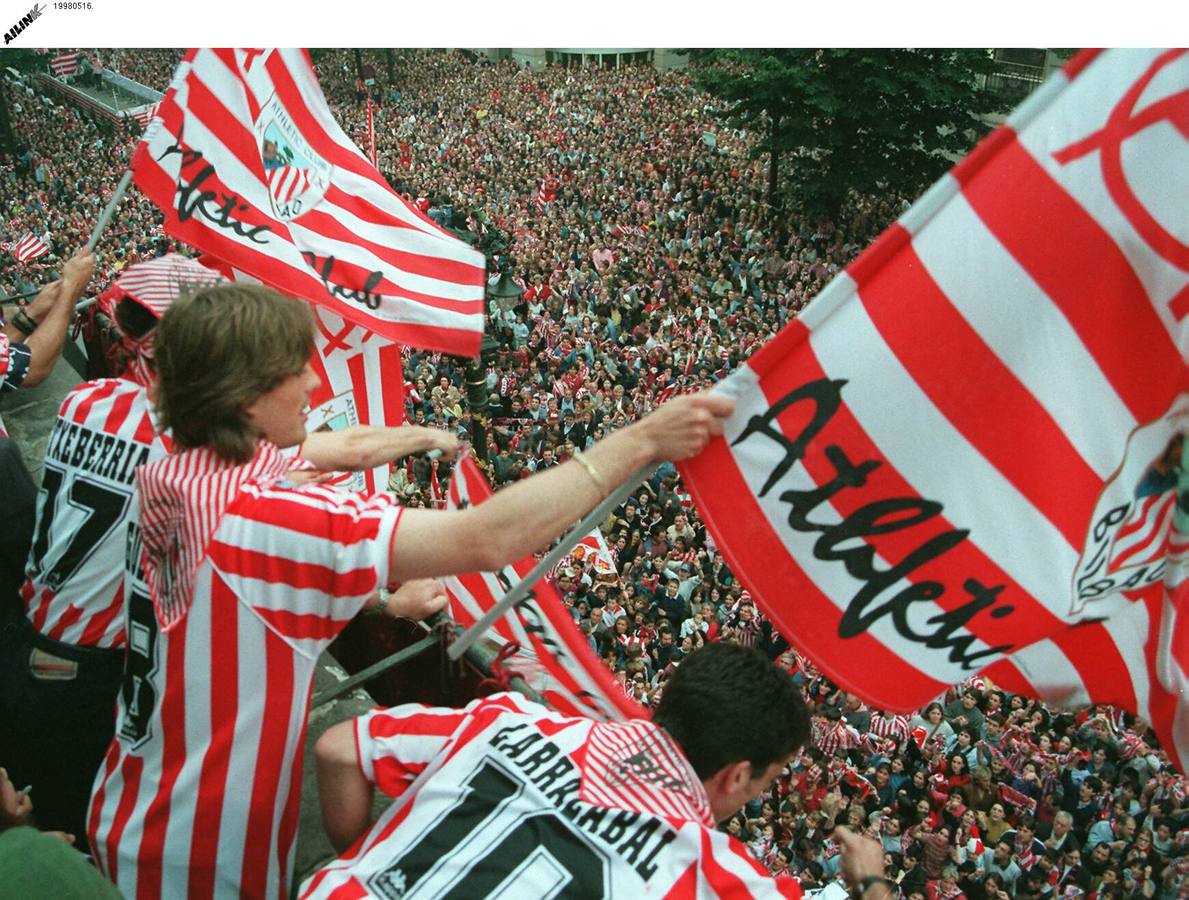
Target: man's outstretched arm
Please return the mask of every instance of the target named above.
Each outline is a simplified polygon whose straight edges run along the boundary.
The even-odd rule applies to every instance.
[[[452,459],[457,451],[457,438],[449,432],[439,429],[408,425],[396,427],[386,427],[356,425],[338,431],[310,433],[301,447],[300,456],[322,471],[357,471],[371,468],[419,452],[439,450],[445,459]]]

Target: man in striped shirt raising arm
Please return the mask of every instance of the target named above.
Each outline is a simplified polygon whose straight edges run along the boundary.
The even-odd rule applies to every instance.
[[[772,878],[740,841],[715,827],[769,787],[809,735],[809,715],[794,681],[757,651],[731,644],[713,644],[691,654],[670,679],[652,720],[607,723],[560,715],[513,694],[496,695],[458,710],[412,704],[373,712],[333,727],[320,740],[316,750],[324,821],[332,841],[347,852],[304,883],[301,898],[523,897],[799,897],[802,889],[792,877]],[[882,851],[877,843],[839,833],[850,875],[865,900],[882,900],[892,894],[882,879]],[[373,826],[369,824],[373,785],[397,799]]]
[[[159,425],[172,428],[176,454],[138,470],[139,504],[129,528],[126,592],[127,663],[118,706],[115,739],[98,774],[88,816],[88,833],[99,865],[127,896],[284,896],[291,876],[308,702],[317,656],[382,585],[476,571],[492,571],[543,548],[639,468],[664,459],[682,459],[701,451],[733,406],[728,399],[698,394],[681,398],[597,444],[585,456],[509,487],[477,507],[458,511],[402,510],[389,495],[369,496],[285,482],[288,464],[278,449],[304,442],[307,401],[319,382],[310,367],[313,324],[307,307],[258,286],[231,285],[205,289],[174,304],[161,320],[156,347]],[[421,581],[397,612],[420,618],[444,605],[437,583]]]

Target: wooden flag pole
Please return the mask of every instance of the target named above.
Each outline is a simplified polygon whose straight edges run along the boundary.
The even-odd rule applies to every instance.
[[[458,660],[493,623],[527,597],[530,590],[546,573],[563,559],[586,535],[629,497],[633,491],[653,473],[656,467],[649,465],[639,470],[587,515],[520,581],[495,605],[449,646],[447,651],[451,660]]]

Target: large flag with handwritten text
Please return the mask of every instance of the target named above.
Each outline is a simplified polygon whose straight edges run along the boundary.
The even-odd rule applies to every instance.
[[[1185,354],[1189,326],[1189,53],[1129,50],[1079,54],[896,222],[785,329],[719,387],[738,402],[723,437],[681,471],[722,550],[782,633],[841,685],[883,709],[910,711],[981,669],[1020,690],[1121,705],[1150,719],[1173,758],[1189,763],[1189,629],[1172,627],[1187,595],[1173,522],[1189,407]],[[1092,636],[1093,654],[1074,650]],[[1108,673],[1128,676],[1107,686]]]
[[[393,190],[335,122],[317,81],[307,52],[300,50],[198,50],[188,50],[132,161],[135,183],[163,210],[167,232],[286,293],[306,299],[385,338],[401,344],[467,356],[477,355],[483,330],[484,258],[476,251],[444,231]]]
[[[553,708],[563,713],[612,720],[648,717],[648,712],[625,695],[584,638],[552,586],[544,580],[536,583],[527,599],[495,623],[488,635],[504,644],[515,642],[520,648],[506,665],[542,694]],[[497,573],[475,573],[442,579],[449,596],[449,609],[454,620],[468,629],[534,567],[536,561],[530,557]],[[456,462],[448,491],[447,510],[478,504],[492,495],[491,488],[469,453]]]

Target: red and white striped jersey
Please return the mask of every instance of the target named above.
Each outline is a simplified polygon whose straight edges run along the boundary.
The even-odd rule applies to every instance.
[[[447,896],[582,897],[802,896],[794,879],[773,879],[737,840],[715,829],[707,795],[682,752],[661,728],[645,720],[617,723],[562,716],[515,694],[499,694],[457,710],[412,704],[374,711],[356,720],[356,737],[362,774],[386,793],[398,798],[363,838],[301,886],[301,898],[399,897],[403,900]]]
[[[46,448],[43,479],[38,499],[36,530],[21,592],[28,618],[39,632],[55,640],[73,644],[107,648],[124,646],[125,637],[122,613],[126,527],[134,493],[134,469],[168,454],[169,439],[156,433],[144,388],[129,379],[116,378],[85,382],[70,392],[62,403]]]
[[[98,775],[88,814],[88,834],[98,866],[128,896],[287,897],[297,825],[309,697],[318,656],[386,579],[391,542],[401,510],[389,495],[366,496],[310,485],[295,487],[272,475],[245,480],[216,524],[195,571],[188,604],[167,628],[161,626],[151,597],[169,585],[149,585],[143,566],[127,567],[127,658],[114,739]],[[188,465],[186,457],[195,457],[187,487],[204,478],[213,492],[235,472],[197,457],[209,450],[187,450],[144,470],[141,481],[151,481],[157,467]],[[142,564],[140,518],[145,514],[139,503],[129,528],[130,561]],[[244,466],[258,466],[260,454]]]

